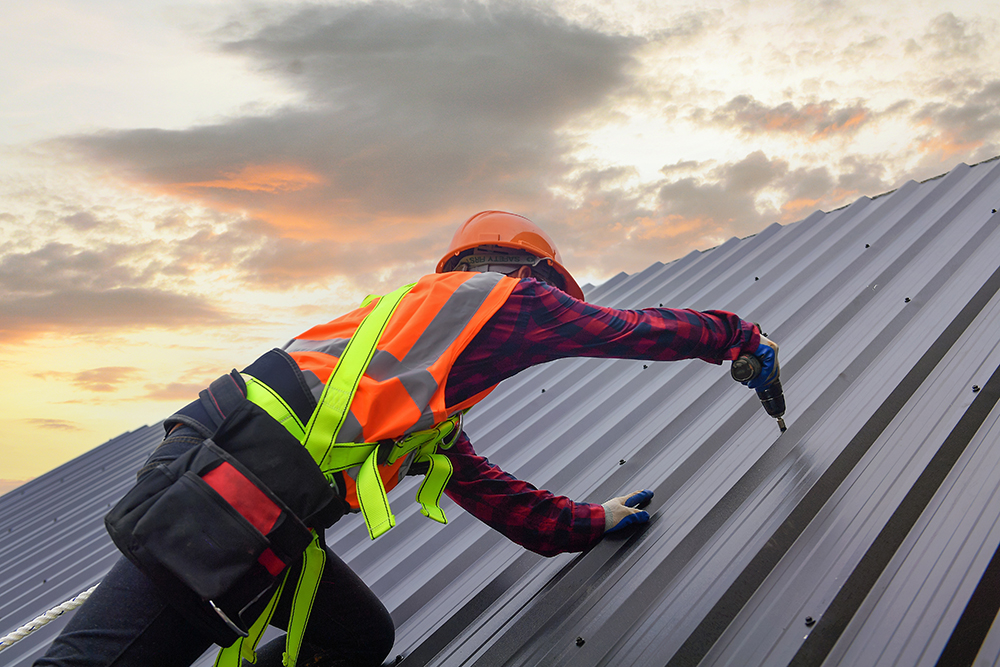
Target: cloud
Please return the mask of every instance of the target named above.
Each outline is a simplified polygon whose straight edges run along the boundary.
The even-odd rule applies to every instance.
[[[685,177],[667,182],[659,187],[658,197],[661,214],[710,222],[719,227],[726,227],[737,233],[746,233],[759,228],[763,221],[763,217],[755,202],[756,194],[788,172],[788,164],[781,159],[772,160],[761,151],[755,151],[742,160],[720,166],[708,173],[707,178]]]
[[[918,144],[921,150],[944,161],[957,156],[966,156],[971,161],[993,157],[1000,148],[1000,78],[967,85],[950,91],[947,102],[936,101],[925,104],[911,115],[913,121],[919,128],[926,128]]]
[[[0,297],[0,306],[5,314],[0,324],[0,341],[17,342],[48,333],[72,335],[102,331],[131,331],[153,327],[162,328],[196,328],[236,324],[236,320],[202,298],[146,288],[123,288],[102,291],[91,291],[68,289],[48,294],[16,297]]]
[[[583,171],[572,184],[582,192],[582,205],[568,213],[552,212],[560,238],[570,239],[573,250],[570,257],[607,271],[629,271],[697,249],[707,249],[734,237],[745,237],[776,221],[785,225],[802,219],[815,210],[829,210],[849,203],[862,196],[883,193],[895,185],[883,158],[852,155],[826,165],[792,167],[786,160],[756,150],[741,159],[721,164],[711,160],[700,162],[687,160],[663,166],[662,179],[637,190],[622,188],[620,169]]]
[[[189,401],[207,386],[208,382],[194,383],[182,383],[175,382],[164,385],[147,384],[145,387],[148,392],[144,398],[152,400],[175,401]]]
[[[736,129],[748,135],[785,133],[801,135],[811,140],[819,140],[835,136],[852,134],[869,122],[876,115],[863,104],[857,103],[847,106],[840,106],[834,101],[807,103],[797,106],[790,101],[774,106],[767,106],[750,95],[738,95],[711,114],[711,120],[717,124]]]
[[[582,205],[569,212],[552,211],[553,228],[558,238],[568,240],[573,248],[570,260],[579,258],[606,271],[629,271],[688,252],[693,248],[710,248],[732,237],[752,234],[781,215],[778,206],[761,199],[761,194],[773,188],[785,186],[790,165],[783,160],[770,158],[761,151],[754,151],[742,159],[727,163],[686,161],[664,166],[662,179],[639,188],[626,188],[620,184],[622,174],[618,169],[583,171],[572,185],[582,191]]]
[[[938,15],[931,21],[924,36],[925,40],[935,48],[934,57],[951,59],[957,57],[978,59],[985,41],[983,35],[971,28],[970,25],[950,12]]]
[[[17,488],[30,481],[33,478],[19,479],[4,479],[0,478],[0,495],[4,494]]]
[[[4,314],[0,322],[0,340],[7,342],[20,341],[47,333],[82,334],[98,331],[127,331],[156,327],[205,327],[232,324],[236,319],[201,295],[181,293],[176,286],[169,288],[157,286],[164,273],[169,273],[170,257],[149,243],[95,245],[88,249],[68,243],[51,241],[34,250],[19,251],[11,245],[0,247],[0,306]]]
[[[40,248],[25,252],[9,251],[0,257],[0,293],[42,294],[60,290],[104,290],[134,283],[138,279],[137,271],[127,263],[132,259],[147,255],[148,248],[134,245],[116,244],[92,248],[82,248],[67,243],[52,241]]]
[[[67,382],[80,389],[93,392],[104,393],[116,391],[121,383],[136,377],[141,373],[140,369],[133,367],[101,367],[77,372],[49,371],[35,373],[34,376],[43,379],[56,379],[62,382]]]
[[[628,82],[627,68],[638,40],[580,27],[544,10],[514,3],[490,5],[457,1],[411,5],[384,3],[301,7],[220,45],[227,52],[245,56],[263,69],[286,79],[308,94],[307,106],[181,130],[137,129],[67,137],[53,145],[115,167],[134,182],[180,197],[206,202],[222,210],[244,210],[274,226],[282,235],[353,243],[367,236],[372,224],[398,224],[401,234],[422,235],[407,229],[438,218],[453,226],[456,217],[489,206],[528,208],[551,198],[546,187],[568,169],[561,157],[568,149],[555,132],[571,117],[595,105]]]
[[[140,369],[133,367],[101,367],[73,373],[70,382],[77,387],[91,392],[111,392],[117,390],[119,384],[136,377],[141,373]]]
[[[21,420],[37,428],[45,430],[68,431],[79,431],[84,430],[76,424],[67,420],[48,418],[29,418]]]
[[[273,193],[290,192],[304,189],[322,182],[322,178],[293,164],[274,164],[272,165],[250,165],[242,167],[238,172],[223,173],[219,179],[207,181],[177,184],[181,189],[215,189]]]
[[[86,211],[82,211],[66,216],[61,221],[69,227],[77,231],[83,232],[93,230],[103,225],[102,221],[97,218],[92,212]]]

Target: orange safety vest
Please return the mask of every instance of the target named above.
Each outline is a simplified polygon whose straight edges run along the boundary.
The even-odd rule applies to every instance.
[[[491,387],[458,404],[448,405],[444,396],[447,379],[457,358],[489,319],[502,306],[517,284],[516,280],[497,273],[451,273],[426,275],[405,295],[380,336],[375,353],[359,383],[347,417],[336,438],[337,443],[372,443],[395,440],[433,427],[476,404],[492,391]],[[317,401],[348,342],[373,306],[366,305],[328,323],[316,326],[293,339],[284,349],[296,361]],[[404,457],[391,464],[379,464],[378,471],[387,492],[398,483],[412,457]],[[354,511],[359,508],[355,481],[359,468],[344,470],[345,498]]]

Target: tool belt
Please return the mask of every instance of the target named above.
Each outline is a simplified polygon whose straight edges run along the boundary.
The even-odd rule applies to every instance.
[[[246,636],[250,625],[278,586],[288,565],[296,561],[311,544],[316,549],[324,529],[338,520],[347,509],[301,443],[261,408],[245,398],[246,386],[236,371],[217,380],[202,394],[202,402],[213,406],[222,419],[212,436],[179,457],[146,473],[105,518],[106,527],[119,550],[156,583],[170,602],[222,646],[230,645],[239,636]]]
[[[325,560],[322,532],[351,508],[343,497],[344,471],[357,467],[357,495],[372,540],[396,525],[377,466],[407,457],[428,468],[417,496],[423,514],[444,524],[447,520],[437,503],[452,472],[450,461],[436,449],[449,447],[461,430],[459,414],[432,428],[384,443],[337,443],[337,436],[384,327],[412,284],[381,298],[350,340],[313,410],[299,373],[278,372],[295,362],[279,351],[271,351],[241,373],[235,371],[216,380],[196,401],[168,419],[165,426],[182,423],[204,432],[206,418],[218,426],[212,436],[181,456],[146,473],[104,520],[117,547],[157,584],[169,601],[189,618],[199,622],[215,642],[225,647],[216,665],[239,665],[241,658],[254,662],[254,651],[285,584],[282,574],[296,558],[303,557],[303,574],[298,581],[287,636],[286,664],[293,667]]]

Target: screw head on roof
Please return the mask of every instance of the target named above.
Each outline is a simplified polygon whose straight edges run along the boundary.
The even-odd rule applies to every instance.
[[[997,209],[993,208],[995,209],[992,209],[992,213],[995,214],[997,213]]]
[[[905,303],[909,303],[910,302],[910,298],[908,297],[907,296],[904,300]]]
[[[807,616],[805,620],[805,625],[808,627],[812,627],[817,622],[811,616]]]
[[[980,387],[977,385],[973,385],[972,389],[973,393],[977,393],[980,391]]]
[[[577,647],[578,646],[579,647],[584,645],[585,644],[585,640],[581,637],[578,636],[575,641]]]
[[[624,465],[626,462],[626,460],[624,459],[620,459],[619,464],[620,465]]]
[[[546,390],[543,388],[542,390],[541,388],[541,393],[545,393]]]
[[[759,277],[755,277],[755,281],[759,281]]]
[[[865,247],[866,248],[870,248],[870,244],[867,244],[866,242]]]
[[[643,369],[648,369],[648,365],[644,364],[643,367]]]

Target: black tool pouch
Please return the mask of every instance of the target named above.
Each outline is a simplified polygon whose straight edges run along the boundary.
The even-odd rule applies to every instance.
[[[221,645],[226,646],[245,633],[288,566],[296,561],[313,538],[310,528],[321,532],[342,516],[347,506],[334,492],[304,447],[280,424],[253,402],[229,398],[223,405],[224,419],[213,436],[166,465],[162,464],[145,474],[105,518],[106,527],[118,548],[155,583],[169,601]]]

